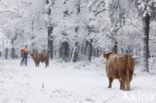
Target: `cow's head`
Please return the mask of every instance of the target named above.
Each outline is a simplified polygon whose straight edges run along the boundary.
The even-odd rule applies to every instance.
[[[108,61],[108,59],[111,54],[115,54],[115,52],[108,52],[110,53],[103,54],[103,57],[107,59]]]

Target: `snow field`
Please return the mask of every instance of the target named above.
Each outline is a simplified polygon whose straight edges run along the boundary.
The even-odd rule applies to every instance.
[[[86,62],[80,62],[75,64],[70,62],[66,63],[58,61],[51,61],[49,67],[46,69],[44,64],[41,64],[40,67],[35,67],[33,61],[29,60],[27,67],[23,66],[19,66],[20,60],[10,60],[6,61],[4,60],[0,60],[0,103],[126,103],[124,102],[131,103],[156,103],[156,76],[147,74],[146,73],[142,74],[141,73],[134,75],[131,85],[131,91],[124,92],[118,89],[120,85],[118,80],[114,80],[112,89],[107,88],[108,84],[108,80],[104,68],[104,64],[100,60],[94,61],[90,64]]]

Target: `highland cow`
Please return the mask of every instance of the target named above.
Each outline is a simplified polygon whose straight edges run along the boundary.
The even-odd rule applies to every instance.
[[[134,70],[135,63],[135,59],[129,55],[127,54],[117,54],[113,52],[109,52],[111,53],[104,54],[103,57],[107,59],[106,66],[106,72],[109,80],[109,84],[108,88],[111,88],[113,80],[114,79],[119,79],[120,83],[120,89],[123,90],[130,90],[130,82],[131,82]]]
[[[31,54],[31,56],[34,61],[36,66],[39,66],[39,63],[42,62],[43,63],[44,61],[46,68],[49,64],[49,54],[47,53],[35,53]]]

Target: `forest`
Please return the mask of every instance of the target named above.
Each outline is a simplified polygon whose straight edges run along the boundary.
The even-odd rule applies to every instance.
[[[0,53],[1,57],[6,59],[9,58],[13,59],[22,57],[20,51],[24,45],[28,45],[30,52],[49,52],[51,59],[61,59],[67,62],[70,61],[76,62],[77,61],[86,60],[91,61],[91,57],[99,57],[104,53],[110,51],[114,51],[118,53],[127,53],[133,56],[137,59],[138,63],[142,63],[144,66],[146,71],[149,71],[150,59],[152,56],[152,61],[156,59],[155,51],[156,52],[155,46],[156,44],[155,40],[156,36],[156,4],[154,0],[114,0],[74,0],[76,1],[68,0],[8,0],[2,1],[0,1],[1,8],[0,13],[1,18],[0,23],[1,32],[2,36],[2,40]]]
[[[0,0],[0,103],[156,103],[156,0]],[[41,63],[39,62],[45,62],[46,66]]]

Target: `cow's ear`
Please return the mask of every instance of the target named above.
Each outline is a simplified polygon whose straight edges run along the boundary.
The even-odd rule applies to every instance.
[[[108,61],[108,59],[111,54],[115,54],[115,52],[110,52],[106,54],[103,54],[103,57],[107,59]]]
[[[110,53],[106,53],[108,54],[103,54],[103,57],[107,59],[108,60]]]

